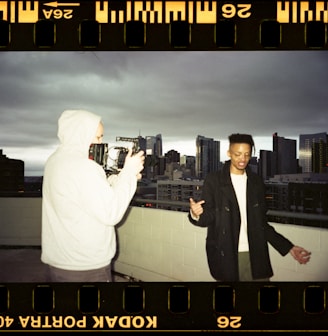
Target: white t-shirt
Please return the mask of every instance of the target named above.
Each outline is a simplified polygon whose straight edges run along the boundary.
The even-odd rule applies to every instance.
[[[239,241],[239,245],[238,252],[244,252],[249,251],[248,237],[247,232],[247,209],[246,198],[247,178],[247,174],[245,173],[241,175],[235,174],[231,174],[231,178],[232,182],[236,195],[239,207],[241,219],[241,223]]]

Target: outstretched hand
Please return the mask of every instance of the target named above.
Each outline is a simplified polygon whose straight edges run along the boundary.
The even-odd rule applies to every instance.
[[[194,198],[190,198],[190,207],[191,213],[194,217],[198,217],[203,213],[203,209],[202,204],[206,203],[205,202],[204,200],[198,201],[200,202],[196,202],[192,199]]]
[[[310,259],[311,252],[308,251],[301,247],[297,246],[293,246],[290,251],[290,252],[294,259],[298,261],[301,264],[306,264]]]

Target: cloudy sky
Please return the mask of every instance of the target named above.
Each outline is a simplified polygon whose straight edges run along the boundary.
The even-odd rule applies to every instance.
[[[277,131],[279,136],[298,140],[300,134],[308,134],[328,131],[327,111],[328,107],[328,51],[284,51],[152,52],[0,52],[0,148],[8,158],[25,160],[25,176],[42,175],[45,161],[58,144],[57,135],[57,120],[64,109],[86,109],[102,116],[105,127],[104,142],[115,143],[116,136],[136,137],[162,134],[164,152],[173,149],[178,150],[181,155],[195,155],[195,140],[198,134],[221,141],[221,160],[225,159],[228,135],[235,132],[251,133],[255,137],[257,153],[261,149],[272,150],[272,134]]]

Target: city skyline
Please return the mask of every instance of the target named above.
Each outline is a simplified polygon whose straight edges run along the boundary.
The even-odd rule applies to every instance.
[[[24,160],[25,164],[25,176],[42,175],[45,160],[59,144],[56,136],[58,116],[66,109],[87,109],[102,116],[105,128],[104,141],[113,145],[117,136],[129,137],[162,135],[164,153],[170,150],[176,150],[182,155],[196,155],[196,136],[200,135],[220,141],[221,161],[225,159],[229,134],[237,132],[253,134],[258,157],[260,149],[272,150],[272,134],[276,132],[282,137],[297,140],[298,151],[300,134],[309,134],[327,132],[328,127],[326,115],[326,85],[328,77],[328,51],[292,51],[154,52],[0,52],[0,75],[2,80],[0,84],[0,147],[8,158]]]
[[[226,160],[230,160],[226,153],[229,144],[228,140],[213,139],[214,141],[218,141],[220,149],[220,162],[224,162]],[[109,154],[108,163],[110,167],[110,164],[116,165],[113,160],[116,158],[116,154],[110,151],[117,145],[122,145],[128,147],[132,146],[132,143],[128,142],[119,142],[115,143],[109,144]],[[273,134],[271,140],[271,144],[265,142],[264,148],[256,146],[256,140],[253,141],[255,142],[254,151],[252,157],[260,158],[260,151],[263,150],[269,151],[273,151],[273,148],[265,148],[266,147],[273,147]],[[164,157],[169,151],[173,150],[179,152],[181,158],[183,155],[196,157],[196,145],[195,148],[195,153],[186,154],[182,154],[177,150],[175,148],[165,149],[164,143],[162,143],[164,149],[163,152]],[[296,140],[296,159],[299,159],[299,152],[300,138],[296,139],[292,139],[287,137],[281,137],[290,140]],[[0,148],[0,151],[2,151],[2,155],[6,156],[8,159],[12,159],[23,160],[18,157],[14,158],[10,157],[4,152],[2,148]],[[30,175],[25,173],[25,176],[43,176],[42,172],[40,170],[40,174]],[[267,141],[271,138],[262,138]],[[146,137],[140,136],[146,139],[147,135]],[[327,134],[328,132],[322,132]],[[223,144],[224,148],[221,148]],[[280,137],[277,133],[276,135]],[[114,151],[118,153],[117,150]],[[147,155],[147,153],[144,154]]]

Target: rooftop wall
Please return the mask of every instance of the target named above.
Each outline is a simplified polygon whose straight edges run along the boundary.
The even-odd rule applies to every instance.
[[[115,271],[122,273],[143,281],[213,281],[208,269],[205,250],[206,229],[194,226],[188,221],[186,212],[181,212],[140,207],[130,207],[125,217],[117,227],[118,249],[114,265]],[[326,259],[328,252],[328,229],[305,227],[297,225],[271,223],[277,230],[297,245],[302,246],[312,252],[311,261],[306,265],[299,265],[289,254],[283,257],[270,246],[270,252],[274,275],[270,280],[275,281],[328,281],[328,265]],[[41,198],[5,198],[0,198],[0,245],[31,246],[41,244]]]

